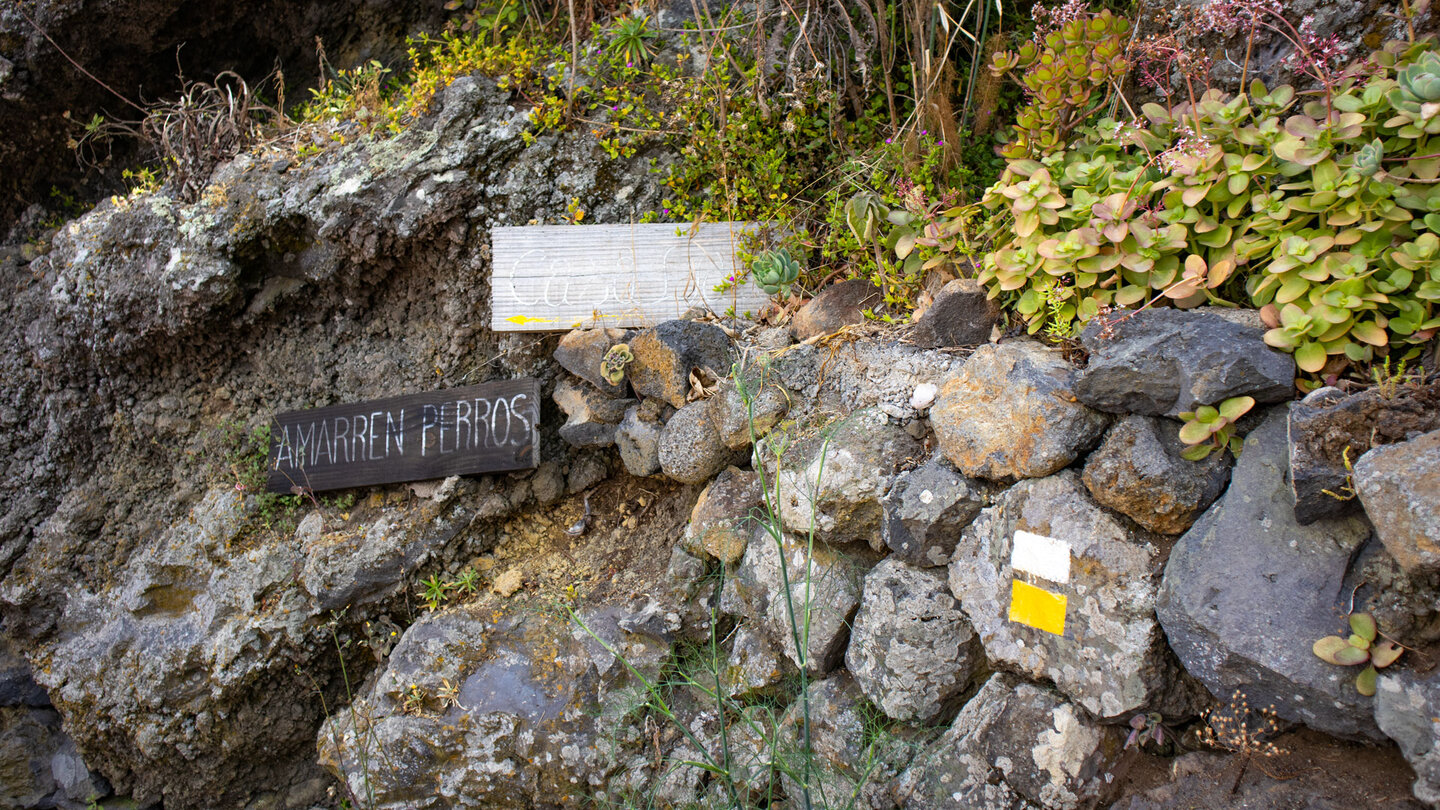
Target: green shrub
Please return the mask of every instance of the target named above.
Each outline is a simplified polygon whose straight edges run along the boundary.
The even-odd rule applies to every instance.
[[[1440,190],[1434,185],[1440,172],[1440,114],[1430,97],[1440,93],[1440,64],[1431,42],[1392,44],[1369,58],[1370,76],[1345,78],[1303,105],[1288,85],[1271,91],[1255,81],[1249,93],[1231,97],[1215,89],[1170,109],[1145,104],[1143,122],[1121,123],[1108,118],[1076,127],[1069,141],[1030,141],[1050,149],[1013,159],[983,202],[995,212],[983,231],[994,243],[978,278],[1027,319],[1032,334],[1053,321],[1087,321],[1105,310],[1164,302],[1184,308],[1205,304],[1259,307],[1268,326],[1267,344],[1293,352],[1302,371],[1336,373],[1350,363],[1368,361],[1394,343],[1422,342],[1440,328],[1435,302],[1440,299]],[[1060,307],[1042,305],[1058,297]]]

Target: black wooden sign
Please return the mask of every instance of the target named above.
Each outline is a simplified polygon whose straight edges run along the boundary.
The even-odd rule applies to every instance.
[[[270,491],[289,493],[297,486],[313,491],[438,478],[447,476],[533,468],[538,462],[539,382],[531,377],[458,388],[279,414],[272,427],[267,486]]]

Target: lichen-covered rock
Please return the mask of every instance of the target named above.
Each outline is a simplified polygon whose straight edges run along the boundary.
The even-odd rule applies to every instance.
[[[1132,415],[1117,422],[1107,433],[1099,448],[1088,456],[1083,473],[1083,482],[1096,501],[1129,517],[1147,529],[1164,534],[1181,534],[1219,497],[1228,481],[1231,463],[1227,452],[1215,452],[1199,462],[1186,461],[1181,455],[1185,447],[1178,437],[1178,424],[1169,420]]]
[[[318,515],[305,518],[295,535],[276,533],[257,543],[242,534],[260,516],[256,499],[227,486],[213,489],[187,520],[177,523],[117,572],[116,581],[96,591],[76,588],[61,606],[57,639],[36,646],[35,675],[67,720],[67,730],[92,766],[123,792],[143,802],[161,798],[180,806],[230,804],[259,778],[269,778],[268,789],[283,788],[291,775],[318,774],[286,763],[310,746],[321,714],[314,690],[337,688],[341,678],[334,637],[364,639],[353,625],[409,584],[408,576],[474,518],[475,506],[459,503],[459,495],[475,485],[453,482],[439,500],[428,500],[413,511],[381,508],[364,528],[343,522],[326,532]]]
[[[924,453],[919,443],[901,428],[890,424],[882,413],[869,409],[853,413],[834,428],[789,448],[776,471],[770,458],[772,473],[778,480],[780,516],[787,530],[804,535],[813,530],[816,537],[835,543],[865,542],[877,550],[883,547],[880,530],[883,513],[880,502],[890,486],[899,466],[920,459]]]
[[[680,634],[683,638],[704,643],[709,643],[714,623],[712,609],[717,608],[719,600],[718,584],[705,560],[687,552],[677,543],[672,549],[664,577],[665,597],[680,617]]]
[[[806,767],[803,737],[807,711],[811,747],[808,765],[808,804],[813,807],[887,808],[894,806],[889,794],[890,784],[909,760],[911,748],[907,741],[894,737],[867,734],[865,697],[852,677],[843,670],[810,685],[807,692],[791,704],[781,721],[778,735],[776,759],[780,761],[780,782],[793,807],[806,807],[806,793],[796,772]]]
[[[1426,677],[1419,677],[1411,671],[1382,674],[1377,680],[1375,699],[1375,720],[1380,729],[1399,746],[1401,752],[1414,770],[1416,777],[1413,787],[1415,797],[1432,807],[1440,804],[1440,676],[1432,672]]]
[[[1386,549],[1407,572],[1413,575],[1440,572],[1440,429],[1406,442],[1373,448],[1360,457],[1354,466],[1354,486],[1379,539]]]
[[[961,531],[990,503],[995,493],[994,485],[961,475],[942,456],[936,455],[920,467],[897,475],[891,489],[881,501],[884,512],[881,535],[884,544],[897,558],[920,568],[948,565]]]
[[[616,399],[606,395],[583,381],[563,379],[558,382],[552,395],[555,402],[567,415],[567,422],[559,428],[559,435],[573,446],[583,448],[606,447],[614,443],[617,426],[624,417],[628,408],[636,403],[634,399]]]
[[[664,423],[655,405],[661,404],[658,400],[648,400],[629,408],[615,430],[614,441],[623,465],[629,474],[639,477],[646,477],[660,472],[659,445]]]
[[[1037,679],[1047,679],[1069,698],[1101,718],[1122,718],[1143,707],[1159,708],[1164,702],[1186,699],[1154,611],[1167,542],[1098,506],[1089,496],[1072,470],[1048,478],[1021,482],[1005,492],[965,530],[949,568],[949,583],[991,659]],[[1064,622],[1059,635],[1012,618],[1013,593],[1032,584],[1066,600],[1058,607]]]
[[[791,321],[791,329],[797,340],[804,341],[834,332],[848,325],[863,323],[865,319],[863,311],[880,305],[883,301],[880,290],[864,279],[852,279],[831,284],[795,313]]]
[[[911,340],[921,348],[955,347],[977,345],[989,341],[1001,312],[998,302],[990,297],[985,287],[973,279],[956,279],[946,284],[936,295],[934,300],[917,321]]]
[[[1296,519],[1303,525],[1322,518],[1340,517],[1360,511],[1361,505],[1354,490],[1353,472],[1356,462],[1372,447],[1403,442],[1421,433],[1440,430],[1440,380],[1427,385],[1397,385],[1390,389],[1376,388],[1350,395],[1331,387],[1318,389],[1290,407],[1289,427],[1291,482],[1294,493]]]
[[[1122,752],[1122,742],[1115,728],[1094,724],[1080,710],[1052,691],[1019,680],[1009,674],[996,674],[966,704],[946,733],[921,751],[895,785],[895,799],[908,810],[939,810],[953,808],[975,808],[983,810],[1023,810],[1032,806],[1056,810],[1078,810],[1096,805],[1106,794],[1115,778],[1113,770]]]
[[[1091,320],[1080,339],[1090,356],[1089,364],[1075,381],[1074,394],[1086,405],[1105,412],[1174,416],[1202,405],[1217,405],[1227,398],[1250,395],[1261,403],[1279,402],[1292,396],[1295,371],[1294,358],[1263,343],[1263,330],[1237,323],[1211,312],[1165,308],[1153,308],[1132,312],[1118,312]]]
[[[759,474],[730,468],[717,475],[701,493],[696,503],[681,541],[684,548],[692,554],[708,554],[724,563],[733,565],[738,562],[744,553],[748,539],[754,530],[755,516],[752,512],[762,506],[762,494]]]
[[[721,381],[719,390],[710,401],[714,410],[721,439],[726,446],[737,450],[749,447],[755,439],[765,437],[787,413],[793,397],[775,377],[764,371],[749,370],[743,381],[743,391],[732,378]]]
[[[1096,444],[1110,419],[1077,402],[1071,391],[1074,371],[1058,352],[1052,351],[1033,341],[1024,340],[980,347],[964,366],[943,384],[935,404],[930,408],[930,421],[944,454],[964,475],[999,480],[1041,477],[1057,472]]]
[[[641,332],[629,342],[634,361],[627,366],[627,375],[636,394],[661,399],[677,409],[684,406],[691,388],[690,375],[694,369],[708,369],[718,377],[727,377],[732,363],[733,351],[730,341],[723,330],[713,324],[684,320],[670,320]]]
[[[862,557],[843,554],[819,541],[811,545],[803,539],[786,534],[782,536],[783,549],[766,529],[756,527],[734,576],[726,580],[720,607],[729,614],[743,616],[763,628],[796,666],[807,668],[814,675],[824,675],[840,664],[849,634],[849,623],[858,605],[863,578],[870,562]],[[801,657],[795,631],[806,637],[805,654]],[[808,637],[803,626],[807,609],[809,613]]]
[[[794,666],[769,639],[765,633],[755,630],[748,622],[743,622],[736,628],[731,648],[721,675],[721,683],[728,697],[748,697],[775,691],[785,678],[796,671]]]
[[[562,336],[553,355],[554,359],[562,368],[593,386],[599,391],[613,398],[624,398],[628,392],[628,384],[623,380],[618,384],[612,384],[601,375],[601,363],[609,349],[615,344],[624,342],[626,334],[625,330],[610,328],[573,330]]]
[[[1355,585],[1350,574],[1351,561],[1370,534],[1370,526],[1361,518],[1322,520],[1303,527],[1296,522],[1286,475],[1289,458],[1285,408],[1277,408],[1247,437],[1227,493],[1177,542],[1167,563],[1157,610],[1172,649],[1188,671],[1216,695],[1226,696],[1241,688],[1252,705],[1273,705],[1278,716],[1334,735],[1378,738],[1369,700],[1354,691],[1354,672],[1322,662],[1312,651],[1313,642],[1340,629]]]
[[[846,666],[870,701],[892,719],[924,723],[941,714],[968,685],[975,670],[985,662],[979,642],[940,573],[918,569],[892,558],[879,563],[865,578],[861,606],[855,618],[846,655]]]
[[[572,636],[571,629],[539,612],[462,607],[425,615],[406,631],[371,690],[357,697],[351,710],[334,713],[316,738],[322,764],[348,787],[350,794],[381,810],[423,807],[488,808],[583,807],[587,791],[603,786],[610,767],[599,729],[598,674],[586,646]]]
[[[692,484],[704,483],[734,460],[736,454],[721,443],[708,402],[701,400],[678,409],[662,430],[658,444],[657,455],[660,466],[665,475],[681,483]]]

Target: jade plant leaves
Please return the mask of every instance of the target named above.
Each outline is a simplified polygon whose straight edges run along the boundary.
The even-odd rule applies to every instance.
[[[1316,656],[1329,663],[1340,665],[1355,665],[1367,662],[1370,657],[1368,650],[1356,647],[1338,636],[1327,636],[1312,644],[1312,650]]]
[[[1426,181],[1440,176],[1431,137],[1440,128],[1440,46],[1428,41],[1389,48],[1374,56],[1375,74],[1335,85],[1334,96],[1299,103],[1294,89],[1253,83],[1247,96],[1231,96],[1213,88],[1172,108],[1146,103],[1138,120],[1083,119],[1083,112],[1098,109],[1110,85],[1091,80],[1124,75],[1123,42],[1130,25],[1106,12],[1076,21],[995,62],[998,69],[1021,72],[1033,98],[1018,122],[1005,173],[982,201],[994,213],[982,229],[994,247],[983,259],[978,278],[1004,304],[1029,303],[1021,312],[1033,332],[1062,317],[1083,321],[1106,308],[1207,303],[1273,308],[1265,339],[1270,346],[1293,353],[1304,374],[1337,373],[1348,363],[1368,363],[1395,346],[1424,342],[1440,330],[1440,188]],[[1038,298],[1065,300],[1064,308],[1034,305]],[[1070,333],[1075,324],[1059,323],[1055,332]]]

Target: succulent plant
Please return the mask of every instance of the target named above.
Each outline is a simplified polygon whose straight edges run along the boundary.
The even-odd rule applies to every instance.
[[[1434,134],[1440,131],[1440,54],[1428,50],[1410,63],[1400,67],[1395,79],[1396,85],[1388,94],[1388,100],[1395,109],[1397,116],[1386,122],[1386,126],[1399,126],[1401,136],[1407,135],[1406,126],[1412,128],[1415,136],[1421,133]]]
[[[1352,613],[1349,617],[1350,634],[1347,639],[1339,636],[1327,636],[1315,642],[1312,647],[1314,654],[1326,662],[1342,666],[1369,664],[1355,679],[1356,690],[1362,695],[1371,696],[1375,694],[1378,671],[1394,663],[1404,651],[1403,647],[1389,639],[1378,640],[1378,629],[1373,616],[1367,613]]]
[[[1028,91],[1029,103],[1016,114],[1015,140],[1002,153],[1009,158],[1038,157],[1062,150],[1071,131],[1084,122],[1084,116],[1110,94],[1112,85],[1123,79],[1130,66],[1125,56],[1130,28],[1129,20],[1105,10],[1093,16],[1072,20],[1046,36],[1042,45],[1027,41],[1015,51],[994,53],[990,67],[992,74],[1002,75],[1018,69],[1026,72],[1020,81]]]
[[[867,191],[862,191],[851,197],[844,205],[844,216],[846,224],[852,233],[862,245],[867,245],[878,239],[880,223],[884,221],[889,211],[878,195]]]
[[[754,258],[751,267],[751,273],[756,282],[767,294],[788,297],[791,285],[799,278],[800,266],[785,247],[767,251]]]
[[[1365,177],[1373,177],[1381,172],[1384,155],[1384,144],[1379,138],[1375,138],[1369,144],[1363,145],[1354,158],[1353,167],[1356,172]]]
[[[1050,318],[1070,316],[1082,323],[1107,308],[1162,304],[1189,307],[1205,303],[1262,308],[1269,345],[1294,353],[1302,373],[1340,372],[1348,363],[1365,364],[1394,344],[1424,342],[1440,332],[1440,164],[1430,133],[1440,134],[1440,47],[1432,42],[1396,45],[1374,55],[1375,75],[1336,85],[1330,97],[1306,101],[1287,86],[1269,90],[1256,81],[1245,95],[1229,96],[1213,88],[1172,108],[1144,104],[1142,121],[1062,122],[1097,105],[1045,107],[1050,94],[1033,92],[1029,123],[1053,129],[1052,136],[1017,130],[1005,173],[982,202],[992,213],[979,235],[992,243],[977,277],[1001,303],[1017,309],[1032,329],[1051,330]],[[1052,84],[1067,82],[1054,72],[1094,44],[1089,33],[1114,23],[1081,21],[1051,34],[1044,47],[1031,45],[996,59],[993,70],[1049,71]],[[1058,310],[1039,303],[1064,301]]]
[[[1202,406],[1191,412],[1180,413],[1179,418],[1185,421],[1179,432],[1180,439],[1189,446],[1181,456],[1192,461],[1202,460],[1216,449],[1228,449],[1238,457],[1243,441],[1232,435],[1235,422],[1254,407],[1255,401],[1251,396],[1226,398],[1218,407]]]
[[[617,343],[609,348],[600,363],[600,374],[610,385],[620,385],[625,378],[626,366],[635,359],[627,343]]]

